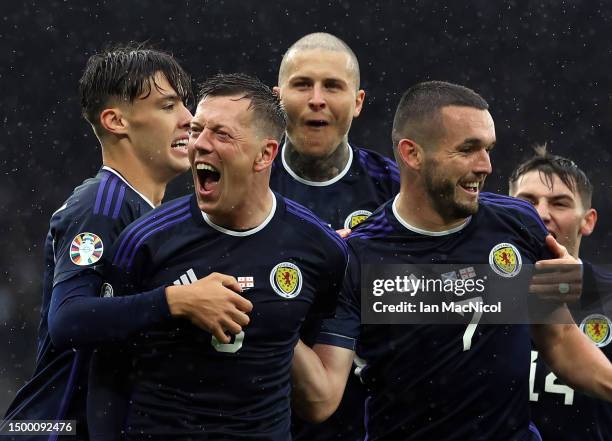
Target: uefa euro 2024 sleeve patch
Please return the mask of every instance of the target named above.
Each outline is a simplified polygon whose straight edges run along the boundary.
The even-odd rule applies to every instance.
[[[604,347],[608,345],[612,338],[612,323],[607,316],[600,314],[591,314],[583,319],[580,325],[582,332],[588,336],[591,341],[598,347]]]
[[[517,248],[513,245],[509,243],[499,243],[492,248],[489,255],[489,263],[492,269],[498,274],[503,277],[509,278],[514,277],[519,273],[522,267],[522,261],[521,256]]]
[[[85,266],[93,264],[99,261],[103,254],[103,243],[99,236],[93,233],[84,232],[76,235],[73,240],[70,247],[70,260],[76,265],[81,266]]]
[[[270,283],[275,292],[282,297],[288,299],[296,297],[301,291],[303,279],[300,269],[295,264],[288,262],[283,262],[276,265],[272,270],[270,274]]]
[[[344,223],[344,228],[354,228],[369,217],[372,213],[366,210],[357,210],[348,215]]]

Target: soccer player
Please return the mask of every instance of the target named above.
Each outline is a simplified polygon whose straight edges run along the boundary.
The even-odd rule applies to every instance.
[[[89,409],[98,415],[88,414],[92,439],[108,441],[116,437],[123,425],[126,439],[257,440],[284,441],[290,439],[290,376],[291,362],[302,324],[308,316],[333,313],[347,262],[347,249],[341,238],[307,209],[271,191],[269,187],[270,170],[286,125],[286,116],[276,95],[258,80],[242,74],[229,74],[212,77],[201,86],[199,103],[190,127],[189,155],[196,193],[164,204],[124,230],[110,255],[113,263],[106,275],[114,290],[123,293],[145,291],[159,285],[189,283],[214,271],[234,274],[253,306],[250,323],[226,343],[184,321],[163,324],[135,339],[129,346],[128,356],[131,375],[115,373],[120,362],[114,347],[99,349],[92,363]],[[117,378],[128,380],[123,390]],[[126,409],[117,415],[116,409]]]
[[[536,155],[517,166],[509,180],[509,191],[511,195],[530,202],[534,206],[548,230],[575,258],[579,257],[581,238],[591,234],[597,221],[597,212],[591,205],[593,187],[585,173],[572,160],[547,153],[545,145],[536,147]],[[558,379],[543,361],[538,351],[533,350],[531,354],[530,393],[532,419],[545,440],[571,441],[603,441],[612,439],[612,404],[588,396],[575,390]],[[612,322],[610,318],[610,303],[612,299],[612,273],[583,260],[583,291],[580,302],[568,305],[574,319],[580,325],[580,329],[611,359],[612,350],[609,344],[612,338]]]
[[[111,298],[112,294],[93,271],[119,234],[129,223],[160,204],[168,182],[189,167],[187,150],[188,132],[191,114],[184,104],[191,94],[191,79],[170,54],[135,45],[105,51],[89,58],[80,82],[80,91],[83,114],[101,143],[103,165],[96,176],[85,181],[52,216],[45,246],[45,269],[36,367],[32,379],[21,389],[8,409],[4,423],[22,420],[76,420],[77,440],[86,439],[85,400],[89,353],[88,346],[101,342],[116,341],[175,316],[187,317],[206,329],[218,329],[218,335],[225,337],[223,329],[237,324],[230,318],[249,310],[250,303],[234,292],[240,290],[237,281],[228,276],[215,275],[193,287],[159,288],[149,293],[127,298]],[[47,439],[47,436],[20,435],[18,439]]]
[[[350,266],[341,302],[334,319],[325,322],[312,350],[302,343],[296,347],[293,371],[297,383],[294,408],[313,420],[322,420],[333,411],[339,400],[355,350],[367,362],[360,374],[369,391],[366,413],[367,440],[520,440],[539,439],[529,422],[528,393],[530,334],[554,371],[574,385],[606,399],[612,399],[612,367],[605,357],[574,324],[534,325],[521,324],[505,325],[481,324],[467,317],[466,324],[361,325],[360,294],[361,266],[367,264],[489,264],[494,283],[518,276],[526,263],[553,270],[553,264],[578,262],[550,237],[532,205],[513,198],[480,192],[485,179],[492,171],[489,153],[495,142],[494,124],[485,100],[470,89],[445,82],[424,82],[410,88],[402,97],[394,119],[393,136],[401,177],[401,189],[398,196],[375,212],[348,238]],[[557,270],[552,274],[536,274],[531,283],[525,276],[522,288],[544,296],[562,292],[580,290],[577,264],[574,271]],[[563,323],[572,323],[564,304],[554,303],[556,317]],[[558,258],[543,260],[550,256],[547,245]]]
[[[364,220],[379,206],[399,192],[399,172],[395,163],[375,152],[349,145],[348,134],[352,122],[360,113],[364,104],[365,92],[360,87],[360,72],[357,57],[347,44],[335,36],[327,33],[313,33],[302,37],[290,47],[284,55],[279,69],[278,84],[274,89],[279,95],[288,115],[288,124],[284,145],[274,164],[271,180],[271,188],[307,207],[335,229],[347,232]],[[356,375],[350,375],[344,399],[333,416],[324,423],[316,426],[307,424],[294,418],[293,436],[295,440],[323,441],[328,440],[362,440],[364,433],[363,426],[365,391]]]

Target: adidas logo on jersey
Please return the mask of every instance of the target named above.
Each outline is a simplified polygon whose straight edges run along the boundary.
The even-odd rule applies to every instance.
[[[192,268],[190,268],[185,274],[181,275],[178,279],[173,282],[174,285],[188,285],[193,283],[197,281],[198,280]]]
[[[178,279],[173,282],[174,285],[188,285],[193,283],[197,281],[198,279],[193,269],[191,268],[182,275]],[[254,276],[240,276],[236,278],[238,282],[243,291],[247,290],[254,287]]]

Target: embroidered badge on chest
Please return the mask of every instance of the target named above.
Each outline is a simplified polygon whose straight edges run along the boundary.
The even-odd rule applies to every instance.
[[[495,272],[503,277],[511,278],[516,276],[521,271],[522,265],[522,261],[521,256],[517,248],[513,245],[509,243],[499,243],[492,248],[489,255],[489,263],[491,267]]]
[[[344,228],[354,228],[369,217],[372,213],[366,210],[357,210],[348,215],[348,216],[345,220],[344,224]]]
[[[73,263],[80,266],[84,266],[93,264],[99,261],[103,254],[103,242],[96,234],[85,232],[77,234],[71,243],[70,252],[70,258]]]
[[[283,298],[294,298],[300,293],[302,286],[303,279],[300,269],[295,264],[288,262],[283,262],[276,265],[272,270],[270,274],[270,283],[275,292]]]

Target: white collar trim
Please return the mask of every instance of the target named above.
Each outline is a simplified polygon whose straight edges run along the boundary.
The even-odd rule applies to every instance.
[[[335,177],[327,181],[313,181],[307,180],[299,176],[291,169],[286,161],[285,154],[287,143],[286,140],[282,147],[281,156],[283,166],[289,175],[299,182],[306,185],[313,186],[321,187],[326,186],[333,184],[343,178],[348,172],[352,164],[353,158],[353,150],[347,142],[347,147],[349,151],[349,157],[347,163],[342,171]]]
[[[463,223],[451,229],[443,231],[432,231],[421,229],[410,224],[401,217],[398,212],[396,207],[399,194],[394,198],[392,205],[392,210],[394,215],[397,219],[403,226],[409,230],[419,234],[430,236],[443,236],[447,235],[452,234],[461,230],[467,226],[471,220],[471,216],[466,219]]]
[[[148,198],[138,191],[119,173],[111,167],[105,165],[101,168],[114,174],[118,177],[128,186],[135,192],[151,206],[151,208],[156,208],[156,207]]]
[[[266,225],[270,223],[275,213],[277,205],[276,195],[271,191],[273,202],[270,212],[261,224],[251,229],[244,231],[237,231],[228,229],[220,226],[212,222],[206,213],[202,212],[203,217],[205,222],[214,229],[220,232],[231,236],[235,236],[240,237],[252,235],[258,232],[263,229]]]

